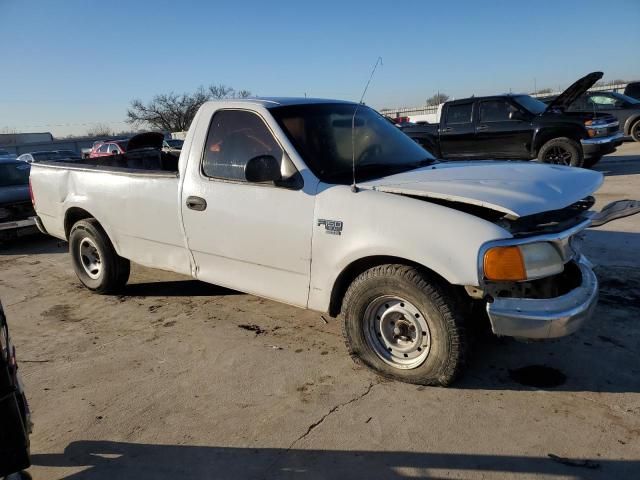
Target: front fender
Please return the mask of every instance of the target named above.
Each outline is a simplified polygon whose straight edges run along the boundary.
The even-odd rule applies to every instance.
[[[422,265],[438,274],[451,284],[462,285],[479,285],[477,260],[480,247],[487,241],[512,237],[507,231],[481,218],[424,200],[395,194],[365,190],[354,193],[346,186],[328,186],[321,183],[316,201],[312,249],[312,258],[309,309],[328,311],[332,289],[341,272],[354,262],[365,257],[378,256],[388,256],[400,258]],[[339,235],[320,220],[325,220],[342,222],[342,229]]]

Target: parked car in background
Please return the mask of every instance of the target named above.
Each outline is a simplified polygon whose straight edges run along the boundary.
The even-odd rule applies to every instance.
[[[595,92],[587,92],[582,95],[568,107],[567,112],[599,112],[612,115],[616,117],[620,124],[620,129],[624,135],[629,136],[636,142],[640,142],[640,101],[627,95],[615,92],[593,91]],[[541,100],[546,103],[550,103],[554,101],[556,97],[548,97]]]
[[[128,139],[124,139],[120,140],[115,140],[102,142],[95,144],[90,153],[88,158],[95,158],[112,155],[120,155],[125,153],[127,149]]]
[[[0,478],[18,478],[9,475],[22,471],[30,466],[30,441],[29,437],[32,429],[31,418],[29,407],[19,375],[15,349],[12,343],[2,305],[0,302]]]
[[[35,222],[33,218],[35,214],[30,197],[29,182],[30,164],[14,159],[0,159],[0,240],[8,240],[23,234],[35,232]]]
[[[636,81],[638,82],[631,82],[627,84],[623,93],[628,96],[633,98],[637,100],[640,100],[640,81]]]
[[[42,151],[26,153],[19,156],[17,160],[29,163],[33,163],[45,161],[79,161],[83,159],[78,153],[72,150],[55,150],[51,151]]]
[[[75,164],[34,163],[31,178],[35,207],[42,231],[69,242],[70,260],[80,281],[90,290],[109,295],[124,287],[129,277],[131,262],[195,277],[200,280],[336,316],[343,312],[345,340],[351,355],[383,376],[419,384],[449,385],[464,368],[469,337],[466,325],[484,319],[474,309],[485,308],[495,334],[537,339],[565,336],[577,330],[593,313],[598,297],[598,281],[575,236],[585,229],[640,211],[640,202],[619,201],[597,213],[590,210],[604,175],[595,171],[529,162],[440,162],[369,106],[333,100],[277,98],[206,102],[194,117],[178,162],[164,163],[163,157],[175,158],[159,150],[163,134],[146,134],[131,138],[127,154]]]
[[[163,141],[162,150],[168,153],[177,153],[179,154],[181,150],[185,140],[177,139],[167,139]]]
[[[614,152],[623,139],[619,129],[619,123],[615,116],[605,112],[567,112],[568,107],[602,77],[602,72],[594,72],[578,80],[548,105],[528,95],[516,94],[476,97],[446,102],[443,107],[440,123],[406,127],[402,130],[429,151],[439,158],[450,160],[489,159],[502,159],[539,160],[543,162],[581,167],[592,167],[603,155]]]

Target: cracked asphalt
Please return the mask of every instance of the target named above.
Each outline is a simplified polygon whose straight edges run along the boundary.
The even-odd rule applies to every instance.
[[[339,319],[323,320],[320,315],[162,272],[134,266],[130,284],[122,296],[96,296],[78,285],[63,242],[41,237],[26,238],[0,250],[0,294],[17,348],[24,383],[34,414],[35,429],[32,436],[33,476],[38,479],[258,479],[553,478],[640,479],[640,215],[586,233],[583,246],[596,266],[603,288],[594,320],[572,337],[539,344],[487,337],[478,339],[467,375],[452,388],[419,387],[382,380],[351,362],[342,340]],[[627,143],[596,167],[606,175],[605,186],[597,193],[597,205],[640,196],[640,144]],[[529,365],[544,365],[561,371],[567,382],[552,388],[534,388],[515,383],[510,371]]]

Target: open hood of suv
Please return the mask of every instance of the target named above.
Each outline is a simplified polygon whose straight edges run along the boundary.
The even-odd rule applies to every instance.
[[[572,204],[594,193],[603,182],[602,174],[590,170],[554,165],[548,165],[531,162],[504,162],[483,160],[478,162],[461,162],[440,163],[435,165],[360,183],[358,187],[365,190],[373,190],[404,195],[453,201],[483,207],[506,214],[512,219],[563,208]]]
[[[548,112],[555,108],[565,109],[568,107],[598,81],[603,77],[603,72],[593,72],[581,78],[575,82],[553,100],[549,104],[546,110]]]

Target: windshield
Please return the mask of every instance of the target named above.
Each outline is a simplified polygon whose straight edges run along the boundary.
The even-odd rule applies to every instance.
[[[537,99],[527,95],[520,95],[518,96],[514,96],[513,98],[517,103],[530,112],[534,114],[539,114],[543,113],[546,109],[547,105],[541,101]]]
[[[8,163],[0,164],[0,187],[20,185],[27,185],[29,181],[30,164],[21,162],[19,163]]]
[[[348,184],[352,182],[352,154],[355,149],[356,179],[361,181],[411,169],[434,161],[434,157],[382,116],[370,108],[362,105],[358,108],[355,121],[355,131],[352,139],[352,120],[357,104],[307,104],[301,105],[277,107],[270,110],[275,118],[314,174],[324,181]]]

